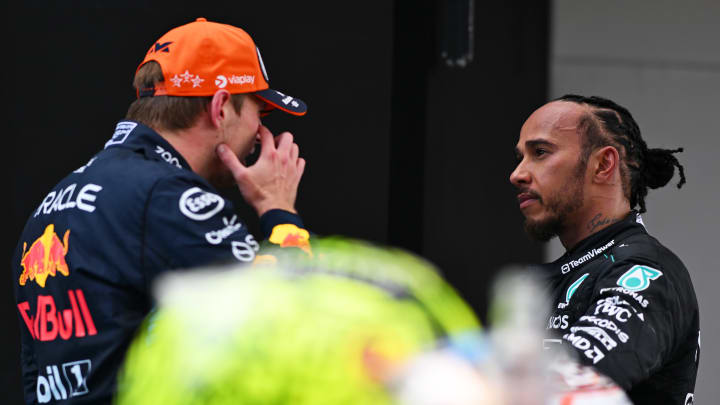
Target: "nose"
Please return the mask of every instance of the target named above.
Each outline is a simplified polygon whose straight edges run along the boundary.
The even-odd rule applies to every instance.
[[[510,175],[509,180],[515,187],[520,188],[524,185],[530,184],[530,176],[529,172],[525,167],[523,161],[520,161],[514,170]]]

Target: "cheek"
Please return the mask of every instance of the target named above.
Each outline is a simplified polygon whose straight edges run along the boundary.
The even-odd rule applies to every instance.
[[[534,181],[538,192],[542,193],[553,193],[562,190],[558,190],[566,182],[562,181],[567,178],[567,176],[571,175],[570,168],[560,162],[548,162],[548,164],[537,168],[534,173]]]
[[[260,124],[260,120],[259,116],[251,115],[247,117],[247,118],[244,122],[244,128],[248,131],[254,132],[258,130]]]

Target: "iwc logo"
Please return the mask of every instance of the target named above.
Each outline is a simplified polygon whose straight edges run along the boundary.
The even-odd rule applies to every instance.
[[[650,285],[650,281],[655,280],[664,274],[661,271],[644,265],[636,265],[632,267],[618,279],[617,284],[618,285],[623,288],[630,291],[641,291],[647,289]]]

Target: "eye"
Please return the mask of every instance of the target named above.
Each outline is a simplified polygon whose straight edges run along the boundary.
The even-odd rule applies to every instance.
[[[549,153],[549,151],[543,148],[536,148],[534,151],[535,156],[537,157],[541,157]]]

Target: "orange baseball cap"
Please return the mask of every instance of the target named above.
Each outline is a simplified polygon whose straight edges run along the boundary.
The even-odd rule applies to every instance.
[[[220,89],[224,89],[232,94],[251,93],[266,102],[270,108],[276,108],[291,114],[300,116],[306,114],[307,106],[303,101],[269,88],[268,77],[260,52],[250,36],[244,30],[230,25],[210,22],[203,18],[199,18],[195,21],[172,29],[155,42],[150,48],[138,69],[149,61],[155,61],[160,65],[165,81],[152,88],[138,90],[138,98],[163,95],[176,96],[211,96]]]

